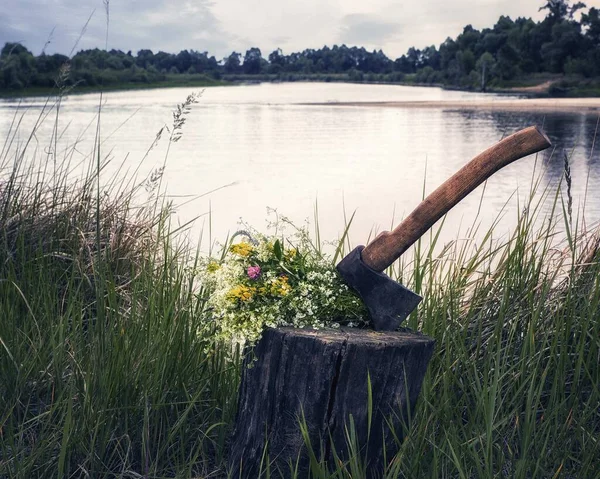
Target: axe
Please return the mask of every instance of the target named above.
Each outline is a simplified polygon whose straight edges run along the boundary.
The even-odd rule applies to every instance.
[[[338,263],[337,269],[344,280],[362,299],[377,331],[392,331],[397,329],[402,321],[416,308],[422,298],[381,272],[396,260],[436,222],[474,189],[496,172],[505,166],[521,158],[543,150],[551,146],[551,142],[545,134],[533,125],[507,137],[474,158],[440,186],[426,198],[391,232],[383,232],[365,247],[359,245]]]

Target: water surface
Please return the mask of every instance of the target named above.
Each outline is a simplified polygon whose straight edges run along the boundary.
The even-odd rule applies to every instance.
[[[354,243],[362,243],[375,231],[387,229],[419,204],[424,192],[430,192],[466,162],[504,136],[532,124],[542,126],[555,145],[553,150],[518,162],[505,168],[462,202],[449,214],[442,237],[445,242],[461,235],[474,220],[485,230],[500,213],[497,236],[511,230],[536,176],[543,185],[557,185],[564,171],[564,153],[570,158],[575,213],[582,208],[587,190],[586,215],[590,224],[600,219],[600,170],[598,152],[592,150],[599,114],[588,112],[530,112],[473,110],[443,106],[443,102],[474,101],[491,96],[429,88],[374,85],[291,83],[207,88],[186,118],[181,141],[168,145],[168,131],[140,164],[162,126],[172,127],[172,111],[193,89],[165,89],[104,94],[100,125],[103,155],[113,159],[108,174],[120,165],[131,172],[137,169],[140,179],[165,164],[164,183],[168,191],[180,205],[175,220],[182,223],[200,215],[190,234],[208,236],[208,210],[212,237],[220,240],[239,227],[239,218],[261,230],[266,228],[268,206],[299,223],[311,218],[317,204],[322,238],[335,239],[344,228],[344,210],[348,218],[356,210],[351,236]],[[100,95],[72,95],[62,102],[57,122],[55,109],[47,116],[31,144],[41,156],[47,155],[50,161],[64,162],[65,151],[76,151],[71,160],[90,164]],[[27,138],[45,101],[35,98],[22,101],[0,100],[0,137],[3,144],[15,119],[21,122],[21,130],[12,143],[13,147]],[[440,102],[437,108],[386,108],[375,106],[338,106],[327,103],[348,102],[415,101]],[[232,183],[236,183],[187,204],[187,199]],[[52,139],[53,130],[60,136],[55,157]],[[492,97],[499,102],[507,97]]]

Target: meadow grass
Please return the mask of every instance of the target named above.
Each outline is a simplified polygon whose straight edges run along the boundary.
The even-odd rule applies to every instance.
[[[227,477],[227,446],[234,419],[240,373],[240,354],[227,345],[213,343],[205,325],[210,318],[202,299],[205,295],[195,277],[199,249],[186,243],[170,224],[170,207],[161,192],[159,173],[135,183],[117,176],[99,181],[105,164],[98,135],[83,175],[76,175],[75,144],[61,148],[59,135],[52,135],[46,148],[35,147],[35,130],[18,142],[19,118],[17,114],[0,155],[0,477],[20,478],[43,477]],[[398,455],[389,457],[385,477],[448,477],[467,478],[600,477],[600,261],[600,234],[584,230],[582,219],[569,213],[569,196],[557,191],[542,192],[556,207],[547,217],[540,217],[541,201],[533,199],[538,184],[519,212],[515,229],[508,238],[494,238],[494,228],[483,234],[473,227],[468,238],[445,245],[436,244],[440,226],[430,234],[429,247],[420,241],[389,273],[426,298],[407,324],[436,339],[436,346],[416,409],[411,415]],[[365,445],[357,444],[350,423],[347,438],[353,455],[349,462],[322,463],[317,445],[312,445],[311,478],[359,478],[365,476]],[[179,105],[170,137],[160,141],[178,141],[190,103]],[[261,477],[302,476],[272,467],[266,450]],[[60,101],[48,103],[40,117],[59,119]],[[338,257],[351,247],[349,236],[344,233],[337,249]],[[316,220],[316,242],[321,242]],[[142,202],[146,190],[153,192]]]
[[[233,413],[239,372],[236,358],[226,360],[225,350],[213,347],[207,355],[208,339],[197,334],[203,304],[193,282],[195,251],[176,238],[169,226],[169,205],[164,202],[159,190],[160,173],[136,183],[114,177],[99,185],[99,175],[106,165],[97,141],[85,160],[92,164],[81,176],[74,145],[61,148],[56,137],[49,141],[48,149],[34,147],[35,128],[24,141],[17,134],[19,119],[17,115],[3,149],[0,199],[0,477],[189,477],[217,469],[223,456],[227,430]],[[177,141],[189,103],[177,107],[169,141]],[[54,159],[50,152],[64,151],[63,157]],[[58,110],[59,102],[46,107]]]

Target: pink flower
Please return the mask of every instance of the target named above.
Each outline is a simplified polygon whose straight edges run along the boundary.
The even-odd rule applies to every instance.
[[[249,266],[247,270],[248,277],[253,280],[255,280],[259,278],[261,274],[261,270],[260,266]]]

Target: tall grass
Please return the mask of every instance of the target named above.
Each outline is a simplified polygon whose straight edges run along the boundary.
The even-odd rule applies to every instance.
[[[18,142],[18,117],[3,148],[0,206],[0,477],[149,477],[205,475],[219,468],[231,419],[239,373],[236,361],[225,360],[225,352],[217,348],[207,351],[209,340],[197,334],[203,304],[194,286],[193,269],[196,253],[171,234],[168,205],[158,191],[160,173],[136,183],[114,177],[101,183],[99,177],[107,161],[99,156],[99,141],[85,160],[94,164],[80,177],[75,145],[62,145],[55,136],[47,149],[34,148],[36,128],[25,141]],[[177,141],[189,104],[179,105],[168,141]],[[147,202],[140,201],[148,189],[153,190]],[[59,102],[45,106],[58,112]],[[64,151],[62,159],[52,156],[58,151]]]
[[[561,191],[542,190],[536,183],[517,217],[515,229],[507,239],[494,239],[494,227],[483,234],[474,226],[464,238],[443,246],[437,243],[442,226],[430,233],[429,242],[418,242],[413,256],[387,271],[424,296],[424,301],[408,321],[410,326],[436,339],[436,349],[425,380],[419,401],[400,437],[404,435],[399,452],[389,459],[384,478],[441,477],[474,478],[505,477],[509,478],[600,477],[600,230],[582,231],[583,218],[571,216],[570,169],[566,160],[564,202]],[[332,464],[319,462],[320,452],[304,433],[305,445],[311,452],[311,478],[346,478],[365,477],[367,444],[358,444],[349,418],[346,447],[351,452],[349,461]],[[544,218],[540,212],[544,203],[555,206]],[[284,477],[301,477],[293,471]],[[301,431],[308,427],[300,420]]]
[[[600,427],[600,274],[600,237],[597,231],[583,232],[569,222],[569,215],[558,194],[553,198],[554,209],[548,217],[540,218],[540,207],[545,198],[537,202],[530,197],[519,215],[512,235],[503,242],[492,241],[493,229],[479,242],[458,242],[447,246],[440,255],[432,256],[431,249],[416,258],[411,281],[424,290],[425,300],[417,315],[411,318],[412,324],[437,340],[436,351],[423,387],[422,401],[401,452],[396,459],[404,477],[419,477],[427,475],[465,477],[598,477],[600,466],[597,452]]]
[[[54,134],[47,149],[34,148],[35,131],[23,142],[16,141],[19,120],[18,116],[1,150],[0,217],[0,477],[227,477],[227,444],[235,411],[240,370],[240,357],[199,331],[206,317],[194,274],[198,251],[179,240],[169,223],[169,206],[159,194],[160,173],[138,183],[111,178],[97,184],[105,161],[76,176],[75,145],[59,148],[60,136]],[[600,237],[597,231],[582,231],[582,219],[572,219],[560,192],[546,191],[556,208],[544,219],[532,193],[520,210],[513,234],[504,240],[494,238],[494,228],[484,234],[471,229],[471,239],[438,246],[436,229],[428,246],[422,243],[389,273],[426,297],[407,325],[436,338],[436,350],[398,454],[388,458],[386,477],[518,477],[600,477],[600,322]],[[356,451],[349,463],[323,464],[316,450],[311,463],[311,477],[356,478],[364,475],[366,458],[348,424],[349,450]],[[265,456],[264,477],[281,477]],[[49,103],[39,121],[58,112],[60,103]],[[345,231],[337,251],[339,256],[352,245]],[[139,202],[145,187],[155,191],[149,202]],[[96,165],[97,156],[83,159]]]

